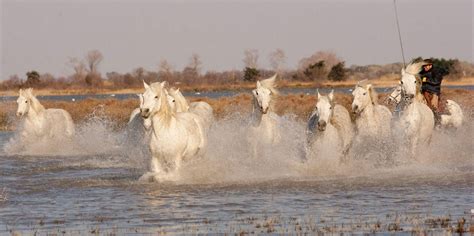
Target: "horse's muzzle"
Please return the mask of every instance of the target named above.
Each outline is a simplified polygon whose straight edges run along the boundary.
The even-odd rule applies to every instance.
[[[23,113],[21,112],[17,112],[16,115],[18,117],[22,117],[23,115]]]
[[[352,113],[354,114],[358,114],[360,112],[359,109],[358,105],[353,105],[352,108]]]
[[[325,131],[327,125],[326,121],[318,121],[318,130],[321,131]]]
[[[147,118],[150,116],[150,109],[146,108],[142,109],[140,109],[140,115],[144,118],[146,119]]]
[[[260,107],[261,112],[264,114],[266,114],[268,112],[268,108],[265,108],[265,109],[262,107]]]

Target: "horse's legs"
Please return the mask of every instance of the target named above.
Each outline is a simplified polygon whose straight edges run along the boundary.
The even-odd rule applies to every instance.
[[[161,173],[163,172],[163,169],[160,162],[159,163],[158,158],[152,157],[151,160],[150,164],[150,168],[151,172],[158,173],[156,174]]]

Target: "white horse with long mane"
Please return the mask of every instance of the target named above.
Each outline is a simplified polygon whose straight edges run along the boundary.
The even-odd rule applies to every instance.
[[[334,98],[334,91],[332,90],[328,95],[323,96],[317,91],[317,103],[309,119],[307,129],[309,150],[311,154],[315,154],[322,149],[332,148],[336,150],[336,155],[342,154],[347,152],[354,136],[354,133],[351,121],[350,115],[347,109],[340,105],[335,103]]]
[[[42,140],[52,140],[61,141],[65,138],[70,138],[74,135],[75,129],[73,121],[69,113],[62,109],[46,109],[33,94],[33,88],[22,90],[24,89],[19,89],[19,96],[17,100],[18,108],[16,114],[19,117],[26,117],[23,120],[22,130],[20,132],[20,139],[25,140],[31,140],[35,141]]]
[[[193,113],[187,112],[182,112],[178,113],[173,110],[168,101],[165,90],[164,84],[156,83],[149,85],[144,82],[145,91],[143,95],[143,102],[140,107],[141,111],[141,116],[145,119],[151,119],[151,129],[150,150],[152,154],[150,165],[150,171],[141,177],[142,180],[176,180],[179,176],[179,170],[183,162],[203,154],[207,144],[207,139],[203,125],[200,117]]]
[[[275,84],[277,74],[267,79],[256,82],[256,88],[252,90],[253,100],[253,105],[251,133],[251,141],[253,144],[259,143],[266,144],[274,144],[280,141],[281,137],[279,126],[279,117],[274,111],[274,107],[275,99],[278,94]],[[256,152],[256,146],[254,145],[254,152]]]
[[[353,96],[352,110],[356,115],[356,124],[357,134],[359,137],[386,138],[391,135],[391,119],[392,115],[389,109],[385,106],[378,104],[378,97],[372,85],[359,82],[356,86],[352,94]]]
[[[441,115],[441,125],[444,127],[452,127],[459,128],[463,124],[464,118],[463,112],[459,104],[452,100],[448,99],[445,104],[449,113],[450,114],[445,114]],[[398,84],[389,95],[387,99],[389,103],[393,103],[399,105],[404,106],[402,99],[402,88],[401,84]],[[425,100],[420,93],[418,100],[426,105],[426,100]]]
[[[404,131],[405,137],[410,143],[411,147],[410,148],[412,156],[415,157],[417,146],[421,144],[428,144],[432,135],[434,127],[434,115],[430,108],[423,102],[424,100],[420,94],[421,80],[416,77],[420,71],[423,64],[423,62],[418,62],[416,63],[410,63],[406,68],[402,68],[401,73],[402,77],[400,83],[401,83],[402,95],[404,100],[407,104],[402,112],[399,122],[399,130]]]

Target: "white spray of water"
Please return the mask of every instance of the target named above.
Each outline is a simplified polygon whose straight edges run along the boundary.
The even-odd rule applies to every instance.
[[[474,124],[468,120],[462,129],[436,131],[429,147],[421,148],[415,160],[408,156],[407,147],[402,140],[395,138],[384,140],[368,140],[354,146],[349,155],[341,163],[340,156],[332,152],[330,146],[322,149],[317,157],[306,157],[305,152],[306,133],[305,135],[306,122],[297,120],[292,114],[281,118],[282,140],[277,146],[262,146],[262,155],[254,158],[248,139],[248,130],[251,123],[247,115],[234,113],[214,123],[209,134],[209,144],[206,155],[201,158],[187,162],[179,172],[180,178],[178,184],[239,183],[249,183],[280,179],[300,180],[366,176],[373,178],[411,174],[440,174],[455,171],[472,171],[474,167],[474,159],[472,155],[474,148],[472,136]],[[50,141],[33,142],[27,146],[18,144],[14,138],[4,146],[4,150],[11,155],[22,155],[49,156],[54,155],[67,156],[72,155],[97,156],[92,160],[88,159],[87,165],[98,168],[125,167],[145,172],[150,156],[146,140],[141,139],[131,130],[116,130],[116,124],[99,112],[93,114],[84,122],[78,125],[76,135],[72,140]]]

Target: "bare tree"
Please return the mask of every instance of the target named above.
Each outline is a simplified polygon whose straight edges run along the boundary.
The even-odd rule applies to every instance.
[[[271,66],[274,71],[280,74],[283,72],[285,63],[286,63],[286,57],[285,52],[281,49],[276,49],[276,50],[270,53],[269,56],[269,61]]]
[[[258,67],[258,62],[259,54],[257,49],[246,49],[244,52],[244,58],[243,60],[245,67],[255,69]]]
[[[85,64],[83,60],[79,60],[78,58],[69,58],[69,60],[68,64],[75,72],[74,77],[73,75],[74,80],[78,82],[80,81],[84,81],[85,78],[87,74],[87,69]]]
[[[334,52],[330,51],[318,51],[309,57],[301,59],[299,63],[298,69],[302,71],[306,69],[311,65],[312,65],[321,61],[324,61],[325,66],[330,69],[331,68],[342,61]]]
[[[97,50],[92,50],[87,53],[86,58],[87,63],[88,67],[90,73],[97,73],[97,68],[99,63],[103,60],[103,56],[101,52]]]
[[[158,76],[160,80],[163,80],[170,81],[173,75],[174,68],[173,67],[166,59],[162,59],[164,60],[161,60],[159,65],[158,68]]]
[[[174,70],[172,65],[165,59],[161,60],[159,65],[158,68],[158,72],[160,73],[164,73],[171,74],[173,70]]]
[[[199,55],[197,53],[193,53],[190,59],[190,61],[188,67],[192,69],[198,74],[199,74],[202,66],[202,62]]]

